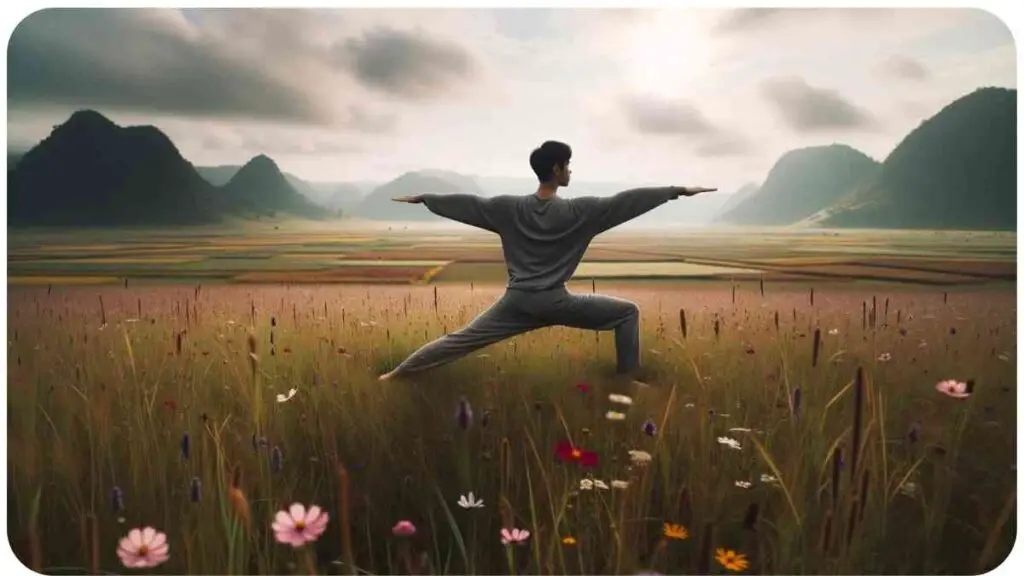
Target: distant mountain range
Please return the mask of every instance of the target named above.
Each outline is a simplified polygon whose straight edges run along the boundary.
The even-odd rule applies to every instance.
[[[823,227],[1016,230],[1016,112],[1017,90],[991,87],[979,89],[954,101],[907,135],[881,164],[843,144],[788,152],[775,164],[761,188],[719,216],[717,222],[745,225],[791,225]]]
[[[481,177],[444,170],[422,170],[406,173],[388,182],[310,182],[281,171],[274,161],[261,153],[243,166],[194,166],[184,159],[170,139],[154,126],[119,126],[93,110],[80,110],[24,155],[8,152],[8,226],[196,225],[265,217],[334,218],[341,216],[386,221],[437,221],[441,218],[420,207],[391,202],[392,197],[426,193],[466,193],[486,196],[531,194],[538,182],[531,177]],[[1016,230],[1016,90],[984,87],[955,101],[910,133],[881,163],[844,144],[796,149],[782,155],[760,184],[748,183],[732,194],[707,194],[667,204],[634,220],[632,224],[685,226],[718,223],[736,225],[889,228],[950,228]],[[559,194],[569,197],[584,195],[605,196],[644,184],[575,181]]]

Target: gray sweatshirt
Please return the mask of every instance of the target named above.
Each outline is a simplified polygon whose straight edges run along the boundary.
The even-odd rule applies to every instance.
[[[509,277],[508,288],[526,291],[542,291],[563,286],[573,275],[592,239],[599,234],[645,213],[680,196],[681,188],[675,187],[630,189],[609,197],[580,197],[567,199],[556,196],[544,200],[535,194],[498,196],[489,198],[466,194],[427,194],[422,196],[425,205],[431,212],[446,218],[496,233],[500,236]]]

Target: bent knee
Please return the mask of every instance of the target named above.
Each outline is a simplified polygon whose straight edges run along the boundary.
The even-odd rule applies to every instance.
[[[626,316],[630,318],[635,318],[639,317],[640,313],[640,309],[638,305],[631,301],[625,301],[623,304],[623,311]]]

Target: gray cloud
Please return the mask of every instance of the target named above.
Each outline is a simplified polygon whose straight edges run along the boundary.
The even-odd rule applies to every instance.
[[[331,108],[305,92],[295,78],[285,81],[260,66],[260,62],[248,62],[233,55],[223,41],[142,10],[74,9],[49,9],[32,14],[18,25],[10,40],[8,52],[9,106],[38,107],[49,105],[108,107],[129,111],[280,120],[307,123],[330,123],[336,119]]]
[[[715,29],[720,32],[736,32],[745,30],[756,27],[767,22],[780,17],[785,11],[785,9],[773,8],[745,8],[730,11],[722,17]]]
[[[693,150],[696,155],[703,158],[725,157],[729,157],[750,155],[754,150],[750,142],[736,134],[723,132],[704,139],[699,140]]]
[[[424,35],[388,28],[381,27],[368,31],[359,38],[351,38],[334,48],[337,63],[346,68],[367,86],[409,99],[422,99],[438,96],[459,82],[473,77],[477,65],[471,54],[457,44],[430,38]]]
[[[930,71],[920,62],[914,59],[905,56],[895,55],[885,61],[881,67],[881,72],[887,75],[907,80],[918,81],[927,79],[930,75]]]
[[[706,116],[691,104],[679,101],[670,101],[651,98],[632,97],[623,99],[622,106],[627,119],[633,129],[641,133],[656,135],[689,134],[709,134],[715,132],[716,128]]]
[[[844,99],[838,91],[812,87],[801,78],[787,77],[765,80],[761,86],[761,93],[775,105],[783,120],[793,129],[799,132],[810,132],[835,129],[861,129],[874,127],[875,119],[867,112]]]
[[[729,11],[719,20],[715,27],[716,32],[727,34],[743,33],[791,22],[797,22],[811,25],[813,21],[825,18],[839,18],[845,21],[870,19],[889,16],[895,9],[835,8],[744,8]]]

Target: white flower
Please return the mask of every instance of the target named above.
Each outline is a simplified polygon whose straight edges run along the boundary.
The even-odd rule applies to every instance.
[[[887,352],[882,354],[878,357],[878,361],[883,362],[887,362],[892,359],[891,358],[891,354]]]
[[[280,393],[276,395],[276,399],[278,403],[282,403],[290,401],[297,393],[297,388],[291,388],[286,395]]]
[[[652,455],[646,451],[638,450],[629,450],[629,454],[632,462],[639,465],[644,465],[652,461]]]
[[[913,496],[916,494],[918,486],[913,482],[907,482],[902,484],[899,489],[901,493],[907,496]]]
[[[615,421],[619,421],[624,420],[626,416],[624,413],[615,411],[608,411],[606,414],[606,419]]]
[[[735,481],[735,486],[745,489],[749,489],[752,485],[753,484],[747,481]]]
[[[477,499],[472,491],[467,494],[461,496],[458,502],[459,506],[465,509],[476,508],[483,508],[484,506],[482,499]]]
[[[629,481],[617,480],[613,480],[611,483],[612,488],[621,490],[625,490],[629,485]]]
[[[753,430],[748,428],[740,427],[736,427],[728,429],[728,431],[733,432],[752,432]]]
[[[695,406],[695,404],[693,403],[688,403],[683,406],[686,408],[694,408]]]
[[[609,486],[604,482],[600,480],[596,479],[594,481],[594,486],[595,486],[599,489],[605,490],[609,490]]]
[[[741,444],[736,440],[731,438],[725,437],[719,437],[717,440],[719,443],[727,446],[732,449],[737,450],[741,450]]]
[[[580,479],[580,490],[592,490],[594,486],[594,481],[589,479]]]
[[[837,335],[839,332],[838,328],[833,328],[828,331],[828,334],[833,335]]]
[[[771,475],[767,474],[762,474],[760,478],[761,482],[766,483],[774,483],[778,481],[779,480],[775,477]]]
[[[611,402],[626,405],[630,405],[634,402],[629,396],[617,394],[611,394],[607,397]]]

